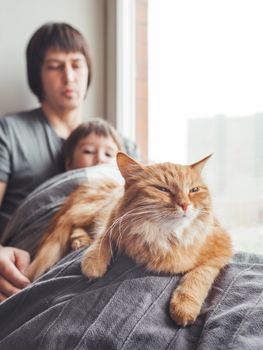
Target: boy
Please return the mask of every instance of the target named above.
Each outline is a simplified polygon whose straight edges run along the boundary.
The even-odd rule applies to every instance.
[[[116,130],[107,122],[101,119],[93,119],[93,120],[83,123],[71,133],[71,134],[64,144],[64,152],[65,166],[67,170],[70,170],[102,164],[114,164],[116,153],[124,149],[121,139]]]

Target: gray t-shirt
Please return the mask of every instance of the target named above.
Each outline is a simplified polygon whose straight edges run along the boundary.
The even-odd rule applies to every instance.
[[[26,196],[42,183],[53,176],[64,171],[64,165],[62,153],[63,140],[55,133],[41,109],[39,108],[33,110],[4,116],[0,118],[0,181],[7,182],[7,187],[0,210],[0,236],[3,231],[11,215]]]

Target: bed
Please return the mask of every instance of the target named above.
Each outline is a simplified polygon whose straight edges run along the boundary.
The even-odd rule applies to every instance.
[[[113,349],[132,350],[142,349],[147,350],[177,349],[181,350],[204,349],[210,350],[221,349],[246,349],[263,349],[263,256],[239,252],[221,272],[214,284],[202,308],[201,313],[193,325],[186,327],[178,327],[169,317],[168,309],[170,296],[180,279],[180,275],[170,275],[153,273],[145,270],[142,266],[138,266],[128,257],[120,254],[113,257],[110,267],[105,276],[91,282],[81,274],[80,263],[83,249],[68,255],[42,277],[18,294],[0,304],[0,350],[72,349],[109,350]],[[103,166],[73,171],[60,175],[44,184],[30,195],[20,208],[5,232],[3,239],[4,243],[28,249],[33,253],[37,242],[46,228],[49,220],[59,208],[68,194],[81,182],[88,181],[94,176],[110,176]],[[116,180],[123,181],[115,168],[109,172]]]

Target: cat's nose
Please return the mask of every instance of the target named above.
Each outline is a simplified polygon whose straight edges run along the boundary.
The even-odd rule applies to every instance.
[[[185,202],[183,203],[178,204],[180,205],[180,207],[184,210],[182,211],[186,211],[189,205],[190,204]]]

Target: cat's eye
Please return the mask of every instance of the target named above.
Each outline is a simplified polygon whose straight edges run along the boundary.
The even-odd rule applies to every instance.
[[[191,193],[198,192],[199,191],[199,187],[193,187],[190,191]]]
[[[155,185],[154,187],[158,189],[159,191],[167,193],[170,193],[169,189],[166,188],[161,186]]]

